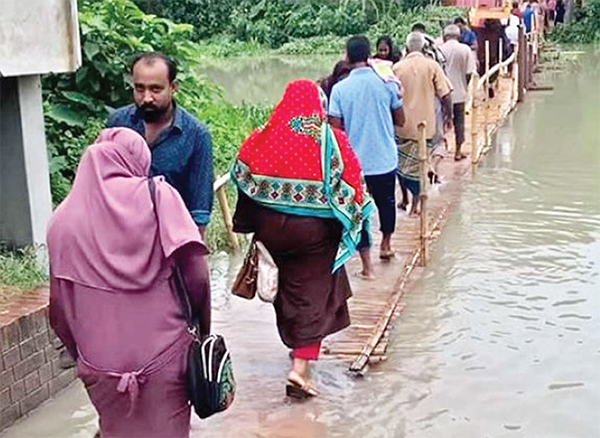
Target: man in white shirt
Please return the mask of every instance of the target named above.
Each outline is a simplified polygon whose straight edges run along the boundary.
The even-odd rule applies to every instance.
[[[467,89],[471,75],[476,71],[476,66],[470,48],[465,44],[459,42],[460,36],[460,28],[455,25],[449,25],[444,29],[443,36],[445,42],[440,48],[446,59],[446,73],[452,85],[453,90],[451,94],[456,147],[455,152],[455,160],[458,161],[467,157],[461,153],[461,148],[465,138],[465,103],[467,99]]]

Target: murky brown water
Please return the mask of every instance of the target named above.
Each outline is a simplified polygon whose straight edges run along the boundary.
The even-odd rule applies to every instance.
[[[388,361],[371,369],[363,379],[348,377],[342,364],[333,361],[318,363],[314,378],[323,396],[303,404],[285,402],[283,393],[288,357],[276,334],[272,307],[256,301],[248,302],[229,296],[224,279],[236,266],[223,254],[213,255],[215,330],[225,335],[232,350],[239,387],[236,402],[228,412],[205,421],[193,420],[193,437],[336,438],[445,438],[449,437],[600,438],[600,124],[600,57],[588,56],[580,72],[558,76],[553,93],[531,93],[499,133],[495,148],[473,182],[468,183],[441,237],[434,246],[432,264],[415,288],[405,297],[406,309],[394,323]],[[0,436],[4,437],[85,437],[94,433],[96,420],[80,386],[72,386],[65,394]]]

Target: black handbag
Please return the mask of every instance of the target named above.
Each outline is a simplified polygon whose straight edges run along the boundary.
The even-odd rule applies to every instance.
[[[220,335],[214,334],[208,335],[201,338],[198,321],[194,319],[191,309],[187,287],[181,270],[178,266],[174,266],[169,280],[171,288],[180,303],[189,331],[193,337],[193,341],[188,352],[186,375],[186,388],[189,400],[199,418],[206,418],[227,408],[233,403],[236,387],[230,354],[226,346],[224,338]],[[155,185],[153,179],[149,177],[149,188],[152,201],[155,209]]]

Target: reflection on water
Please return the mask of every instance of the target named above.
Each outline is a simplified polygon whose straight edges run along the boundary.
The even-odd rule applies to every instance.
[[[440,240],[435,244],[431,265],[407,297],[404,312],[394,323],[388,361],[372,368],[361,380],[348,376],[343,365],[335,361],[318,362],[313,378],[323,395],[302,405],[284,399],[284,386],[289,357],[276,332],[272,307],[257,300],[247,301],[229,295],[227,280],[241,262],[221,254],[212,255],[214,331],[224,334],[231,349],[238,385],[236,401],[228,411],[204,421],[193,419],[193,437],[332,438],[470,438],[481,437],[586,438],[599,437],[600,385],[600,164],[600,61],[590,57],[579,74],[558,77],[553,93],[531,93],[498,135],[497,146],[473,182],[467,184]],[[42,436],[91,436],[96,420],[79,387],[72,387],[67,400],[5,432],[1,437]]]
[[[257,59],[251,58],[222,61],[218,64],[205,66],[201,71],[224,88],[224,96],[232,102],[238,104],[243,102],[258,103],[266,102],[273,104],[279,101],[288,82],[294,79],[305,79],[316,80],[330,74],[339,57],[333,56],[299,56],[295,57],[266,57]]]

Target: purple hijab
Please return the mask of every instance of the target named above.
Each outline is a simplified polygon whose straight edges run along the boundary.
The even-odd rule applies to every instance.
[[[141,135],[128,128],[113,128],[103,130],[96,142],[87,148],[80,162],[71,192],[55,211],[49,223],[47,237],[52,276],[90,287],[112,291],[141,291],[150,287],[160,274],[164,259],[169,257],[179,248],[191,242],[199,243],[206,250],[203,240],[180,195],[161,177],[154,177],[156,189],[156,215],[151,200],[148,183],[151,155],[149,147]]]

